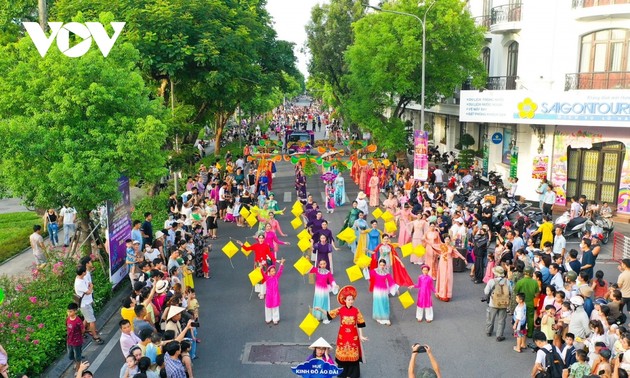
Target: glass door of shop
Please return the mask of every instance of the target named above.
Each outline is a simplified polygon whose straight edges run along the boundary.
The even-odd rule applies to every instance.
[[[621,170],[625,154],[625,147],[623,143],[617,142],[594,143],[591,149],[581,149],[569,148],[567,153],[568,163],[567,192],[567,198],[577,195],[585,195],[589,201],[616,203],[620,179]]]

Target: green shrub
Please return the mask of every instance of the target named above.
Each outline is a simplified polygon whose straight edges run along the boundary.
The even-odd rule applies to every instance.
[[[74,280],[77,261],[73,259],[63,259],[40,269],[32,268],[32,277],[12,278],[5,276],[0,277],[0,286],[5,294],[5,299],[0,306],[0,339],[8,355],[12,371],[24,371],[30,376],[38,376],[66,351],[66,335],[65,322],[67,305],[72,301]],[[111,297],[112,293],[108,275],[104,271],[100,263],[95,261],[95,270],[91,273],[94,286],[94,309],[97,313]]]
[[[33,212],[18,212],[14,213],[0,214],[0,262],[4,261],[16,255],[26,248],[30,246],[29,237],[33,230],[33,225],[38,224],[43,225],[42,217]],[[46,238],[47,232],[42,227],[42,235]]]
[[[151,212],[153,216],[152,221],[154,232],[162,229],[168,217],[168,211],[167,204],[170,190],[172,192],[172,185],[169,185],[169,187],[161,191],[156,195],[152,197],[147,196],[139,200],[135,203],[131,217],[132,217],[132,221],[137,220],[144,221],[144,213]]]

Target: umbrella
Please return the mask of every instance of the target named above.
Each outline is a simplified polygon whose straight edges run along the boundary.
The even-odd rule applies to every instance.
[[[334,180],[337,176],[337,175],[330,171],[327,172],[320,176],[323,181],[330,181]]]

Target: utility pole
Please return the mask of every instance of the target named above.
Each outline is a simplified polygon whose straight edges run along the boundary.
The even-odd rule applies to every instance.
[[[47,30],[47,7],[46,0],[38,0],[38,1],[39,23],[42,30],[45,31]]]

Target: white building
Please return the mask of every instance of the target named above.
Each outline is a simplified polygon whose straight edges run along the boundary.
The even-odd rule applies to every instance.
[[[478,24],[486,27],[486,45],[481,54],[489,76],[485,89],[460,91],[460,97],[427,110],[426,117],[434,142],[442,151],[454,149],[464,131],[476,139],[476,149],[488,148],[487,169],[498,171],[508,178],[512,162],[512,174],[519,178],[518,194],[532,201],[538,198],[535,191],[541,181],[536,178],[545,175],[554,185],[558,194],[558,205],[564,205],[566,198],[584,193],[590,201],[607,202],[621,214],[630,214],[630,80],[630,0],[469,0],[469,9]],[[404,117],[419,126],[419,113],[412,108]],[[512,152],[516,152],[517,159],[511,159]]]

